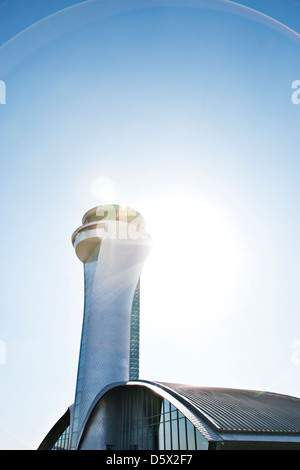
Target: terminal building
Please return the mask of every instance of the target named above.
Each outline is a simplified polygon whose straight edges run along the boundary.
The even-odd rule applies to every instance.
[[[146,231],[143,217],[134,210],[115,205],[107,205],[93,208],[84,215],[81,226],[73,234],[72,241],[76,254],[84,268],[84,310],[75,395],[74,401],[41,442],[38,450],[195,450],[300,449],[300,398],[266,392],[157,382],[139,379],[139,356],[140,280],[143,265],[151,249],[151,239]]]

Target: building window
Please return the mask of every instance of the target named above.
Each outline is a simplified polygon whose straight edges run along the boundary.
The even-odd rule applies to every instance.
[[[204,450],[208,448],[208,442],[189,420],[174,406],[167,400],[162,398],[146,388],[130,386],[125,388],[124,393],[123,411],[121,433],[122,449],[127,450],[133,449],[148,450]]]
[[[68,449],[69,435],[70,426],[68,426],[65,430],[58,438],[53,446],[51,450],[66,450]]]

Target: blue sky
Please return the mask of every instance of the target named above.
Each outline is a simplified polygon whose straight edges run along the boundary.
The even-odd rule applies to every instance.
[[[6,105],[0,105],[0,135],[2,248],[0,337],[2,348],[0,371],[0,449],[36,448],[49,429],[73,401],[83,308],[83,271],[71,244],[71,234],[80,225],[83,213],[101,202],[125,203],[143,213],[154,244],[142,277],[141,349],[141,379],[246,388],[300,396],[299,245],[299,106],[292,103],[292,82],[300,79],[299,46],[299,2],[242,2],[277,20],[227,2],[183,2],[177,2],[84,2],[80,7],[68,8],[76,3],[67,1],[0,2],[0,78],[6,85]]]

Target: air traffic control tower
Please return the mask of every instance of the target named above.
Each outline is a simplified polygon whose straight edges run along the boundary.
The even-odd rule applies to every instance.
[[[109,384],[138,379],[139,371],[139,294],[141,270],[151,248],[151,240],[144,228],[144,220],[140,214],[129,208],[116,205],[101,205],[90,210],[83,216],[82,225],[72,234],[72,241],[77,256],[84,266],[84,312],[75,397],[71,422],[71,448],[75,448],[80,434],[84,426],[87,415],[99,391]]]
[[[96,207],[84,215],[81,227],[74,232],[72,240],[77,255],[84,265],[85,300],[75,399],[65,412],[49,431],[39,446],[39,450],[110,450],[129,450],[172,451],[173,456],[179,456],[178,451],[184,451],[185,458],[194,450],[300,450],[300,398],[257,390],[235,389],[143,380],[139,379],[139,284],[142,267],[151,248],[151,241],[144,229],[144,219],[131,209],[111,205]],[[195,369],[199,368],[199,357],[190,360],[195,362]]]

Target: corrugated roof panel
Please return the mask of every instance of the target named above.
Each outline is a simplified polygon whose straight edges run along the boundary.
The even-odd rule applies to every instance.
[[[162,387],[166,387],[174,393],[178,394],[190,403],[200,414],[203,413],[219,431],[256,432],[293,433],[300,433],[300,399],[298,398],[268,392],[262,393],[257,391],[223,388],[189,386],[180,384],[164,383],[159,383]]]

